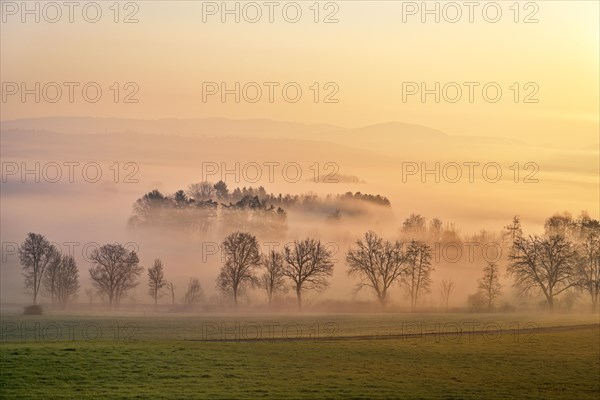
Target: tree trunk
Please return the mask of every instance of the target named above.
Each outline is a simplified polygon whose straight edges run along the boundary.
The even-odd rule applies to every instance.
[[[378,296],[379,301],[381,309],[384,309],[385,307],[386,299],[386,295],[384,294],[382,294]]]
[[[237,288],[235,288],[233,289],[234,305],[234,310],[237,311]]]
[[[302,310],[302,301],[301,290],[301,286],[299,285],[297,285],[296,290],[297,295],[297,299],[298,309],[301,310]]]
[[[554,310],[554,303],[553,298],[552,296],[548,296],[547,299],[550,313],[551,311],[551,314]]]
[[[36,305],[37,303],[37,296],[39,287],[37,281],[36,273],[37,269],[37,267],[34,267],[34,273],[33,292],[33,305]]]
[[[154,297],[155,303],[155,312],[159,311],[158,310],[157,296],[157,292],[155,291]]]

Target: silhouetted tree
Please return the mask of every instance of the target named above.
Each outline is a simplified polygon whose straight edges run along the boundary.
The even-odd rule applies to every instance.
[[[165,221],[165,210],[170,205],[167,197],[157,190],[153,190],[136,201],[133,206],[133,214],[129,220],[129,224],[132,226],[159,226]]]
[[[505,225],[506,235],[510,236],[511,243],[515,242],[517,238],[522,237],[523,234],[521,225],[520,218],[517,214],[516,216],[514,216],[511,224],[506,226]]]
[[[204,181],[204,182],[190,184],[188,187],[187,194],[188,196],[196,201],[202,201],[212,199],[216,197],[217,192],[214,185],[209,182]]]
[[[79,275],[77,266],[73,257],[67,255],[61,256],[58,252],[55,259],[48,265],[43,278],[43,284],[45,291],[52,299],[52,305],[57,303],[64,309],[69,300],[76,295],[79,288]]]
[[[42,279],[48,266],[57,260],[59,253],[55,246],[50,243],[43,235],[34,233],[29,233],[19,249],[19,255],[25,279],[25,287],[33,292],[33,304],[37,305],[37,297],[42,283]]]
[[[57,292],[59,275],[61,267],[62,258],[59,252],[57,251],[52,259],[47,266],[45,271],[42,277],[42,294],[47,297],[51,297],[51,302],[53,306],[58,302]]]
[[[178,190],[173,196],[173,200],[176,208],[183,208],[187,207],[190,203],[190,199],[187,197],[186,193],[182,190]]]
[[[214,190],[215,188],[217,198],[224,200],[228,199],[229,195],[229,190],[228,192],[227,184],[221,180],[214,185]]]
[[[545,232],[547,236],[560,235],[564,236],[567,239],[571,239],[577,237],[576,233],[577,227],[570,213],[566,212],[562,214],[556,214],[548,218],[545,222],[544,226]]]
[[[159,310],[158,309],[158,298],[160,294],[160,291],[167,283],[164,277],[163,265],[161,259],[155,259],[153,266],[148,269],[148,277],[149,293],[154,300],[155,307],[155,311]]]
[[[173,282],[170,281],[166,283],[166,289],[170,292],[172,300],[172,303],[174,306],[175,302],[175,286]]]
[[[576,267],[577,285],[591,296],[592,306],[592,310],[596,311],[598,307],[598,300],[600,296],[600,228],[589,233],[585,241],[580,248],[580,259]]]
[[[136,253],[127,249],[120,244],[106,244],[99,248],[93,250],[90,258],[93,265],[89,271],[93,286],[108,297],[109,308],[112,309],[113,304],[118,305],[123,295],[129,290],[137,286],[139,277],[143,271],[143,267],[139,266],[139,259]]]
[[[284,259],[286,263],[284,270],[284,275],[290,278],[294,282],[297,298],[298,308],[302,309],[302,290],[318,290],[328,286],[327,278],[331,277],[333,273],[333,269],[332,252],[328,250],[318,241],[309,238],[301,241],[295,240],[293,244],[284,246]]]
[[[438,218],[434,218],[430,221],[429,226],[429,235],[432,240],[437,241],[441,240],[442,239],[443,229],[443,222]]]
[[[403,223],[402,230],[405,234],[421,239],[423,239],[425,234],[426,230],[425,218],[420,215],[412,213]]]
[[[184,299],[185,306],[191,307],[198,304],[202,299],[203,295],[203,291],[200,282],[198,278],[190,278]]]
[[[218,288],[225,292],[233,294],[234,306],[237,310],[238,298],[238,294],[243,291],[246,285],[255,285],[259,282],[254,274],[255,268],[259,266],[261,261],[259,246],[256,237],[248,233],[238,232],[234,232],[225,238],[222,244],[222,248],[225,261],[217,280],[217,284]]]
[[[482,292],[487,304],[487,309],[489,313],[492,310],[495,298],[501,294],[501,285],[499,281],[499,273],[497,264],[489,261],[483,269],[483,277],[479,281],[478,287]]]
[[[56,294],[60,306],[64,309],[69,301],[74,297],[79,289],[79,273],[75,260],[72,256],[66,255],[62,257],[57,276]]]
[[[525,293],[535,289],[541,290],[547,301],[550,311],[554,309],[554,297],[573,286],[576,282],[574,275],[574,270],[577,258],[576,247],[562,235],[519,237],[514,244],[515,252],[509,255],[510,264],[507,271],[515,278],[515,286],[520,289],[521,293]]]
[[[407,251],[407,273],[404,279],[406,285],[411,299],[411,311],[415,311],[418,303],[419,295],[430,291],[431,279],[430,275],[433,270],[431,262],[431,248],[424,242],[412,240],[409,245]]]
[[[451,278],[446,279],[442,280],[440,287],[440,292],[445,306],[445,310],[448,311],[449,307],[449,299],[451,295],[455,288],[455,285]]]
[[[357,292],[366,286],[374,290],[381,305],[385,306],[389,289],[393,283],[398,281],[406,271],[406,267],[405,263],[407,258],[403,252],[400,243],[393,244],[380,238],[373,231],[368,231],[364,236],[364,242],[360,238],[356,243],[356,248],[350,248],[347,253],[346,260],[349,266],[348,273],[351,276],[359,276],[361,280],[356,289]]]
[[[259,280],[259,286],[265,289],[267,294],[269,307],[271,307],[273,295],[278,292],[285,292],[286,288],[284,279],[285,277],[284,273],[283,256],[274,250],[271,250],[268,255],[262,256],[262,264],[265,270]]]
[[[574,220],[575,229],[577,234],[577,239],[583,242],[588,239],[590,233],[600,232],[600,220],[592,219],[586,211],[582,211],[578,217],[578,218]]]
[[[481,312],[485,311],[487,304],[485,297],[483,292],[479,290],[474,294],[468,295],[467,303],[470,311]]]

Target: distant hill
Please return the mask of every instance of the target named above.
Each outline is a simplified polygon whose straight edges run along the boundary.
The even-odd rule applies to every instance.
[[[1,121],[1,130],[36,130],[51,131],[69,134],[95,134],[124,132],[135,133],[173,135],[210,137],[211,136],[246,136],[279,138],[284,137],[300,137],[306,135],[316,135],[320,133],[334,131],[342,128],[325,124],[312,125],[290,122],[285,122],[262,119],[236,120],[220,118],[192,119],[177,119],[173,118],[150,120],[114,118],[75,117],[47,117]]]
[[[72,135],[111,134],[117,133],[163,135],[171,135],[201,138],[222,138],[226,137],[241,138],[313,141],[334,143],[338,145],[347,146],[393,156],[404,153],[413,154],[428,150],[433,146],[455,147],[456,151],[463,150],[470,145],[521,145],[522,143],[511,139],[484,137],[450,136],[441,131],[424,126],[399,122],[391,122],[350,129],[324,124],[307,124],[260,119],[234,120],[222,118],[190,119],[166,119],[148,120],[113,118],[74,117],[48,117],[2,121],[0,127],[3,132],[12,131],[40,131],[53,132]]]
[[[1,121],[2,157],[41,157],[62,154],[87,158],[125,159],[182,165],[204,161],[267,161],[280,160],[304,162],[335,162],[341,166],[340,174],[356,174],[358,169],[382,168],[400,171],[402,162],[444,161],[463,162],[468,161],[516,163],[537,162],[547,171],[563,170],[597,175],[597,149],[592,146],[578,151],[539,146],[532,146],[514,139],[483,136],[451,136],[439,130],[420,125],[398,122],[391,122],[350,129],[324,124],[307,124],[260,119],[234,120],[222,118],[140,120],[136,119],[77,117],[49,117]],[[365,179],[362,172],[358,178]]]

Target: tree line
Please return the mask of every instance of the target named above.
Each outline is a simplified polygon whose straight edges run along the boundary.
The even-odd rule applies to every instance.
[[[577,289],[589,295],[593,309],[597,310],[600,291],[600,224],[598,220],[592,219],[583,212],[580,217],[574,219],[568,214],[556,215],[548,219],[545,224],[545,233],[541,235],[524,235],[521,228],[520,220],[516,217],[508,228],[513,238],[509,257],[508,273],[514,278],[516,288],[523,294],[528,294],[534,291],[542,292],[550,310],[554,308],[556,296],[571,289]]]
[[[520,294],[542,293],[550,310],[554,308],[556,297],[570,289],[589,294],[593,309],[597,311],[600,294],[600,223],[584,214],[575,219],[565,214],[551,217],[546,221],[544,234],[524,236],[518,216],[505,229],[504,235],[510,239],[510,249],[507,259],[506,271]],[[230,298],[236,309],[241,295],[250,289],[264,290],[270,306],[276,296],[291,289],[295,292],[298,309],[302,308],[302,293],[327,288],[334,269],[333,251],[315,237],[297,240],[284,246],[281,251],[270,250],[267,254],[262,254],[256,237],[248,232],[236,231],[226,236],[222,243],[223,262],[216,280],[216,287]],[[420,299],[432,290],[431,274],[434,270],[430,242],[420,238],[403,241],[386,240],[369,230],[349,248],[345,255],[348,276],[358,280],[355,291],[369,290],[383,308],[388,302],[390,289],[395,285],[403,287],[409,295],[411,311],[417,310]],[[79,274],[76,262],[72,256],[62,254],[41,234],[29,233],[19,250],[26,288],[31,290],[35,305],[40,292],[62,307],[74,298],[79,288]],[[139,255],[119,244],[107,244],[91,252],[89,274],[93,288],[106,298],[110,308],[119,304],[124,295],[139,284],[144,268],[139,265]],[[477,294],[469,296],[469,302],[491,312],[501,291],[499,265],[494,262],[487,262],[482,265]],[[148,292],[157,308],[159,298],[166,290],[175,305],[175,285],[165,278],[163,263],[157,258],[147,272]],[[200,302],[203,296],[202,286],[197,278],[191,278],[184,296],[184,303],[191,306]],[[403,223],[403,232],[421,236],[416,232],[424,226],[424,218],[413,214]],[[451,279],[441,281],[440,291],[446,307],[455,286]],[[445,229],[442,234],[448,234],[453,230]],[[433,228],[440,225],[435,221]]]
[[[145,194],[134,203],[128,225],[135,228],[175,228],[190,232],[205,234],[211,229],[219,229],[223,232],[229,232],[235,229],[258,232],[273,236],[282,236],[287,230],[287,210],[291,209],[325,216],[332,220],[338,219],[343,215],[352,217],[364,213],[364,209],[357,206],[358,203],[373,205],[387,209],[392,208],[389,200],[384,196],[349,192],[336,196],[329,195],[323,198],[313,194],[296,195],[267,193],[264,187],[250,187],[236,188],[231,193],[225,182],[221,181],[214,184],[210,182],[191,183],[186,190],[181,189],[172,194],[164,194],[157,190],[153,190]]]

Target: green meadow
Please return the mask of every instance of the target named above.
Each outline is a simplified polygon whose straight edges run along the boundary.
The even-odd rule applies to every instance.
[[[219,399],[294,398],[343,399],[598,399],[600,395],[600,329],[597,315],[437,314],[385,314],[213,315],[158,315],[96,314],[92,316],[58,314],[33,317],[2,315],[2,336],[0,346],[0,398],[147,399],[196,398]]]

